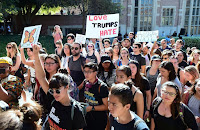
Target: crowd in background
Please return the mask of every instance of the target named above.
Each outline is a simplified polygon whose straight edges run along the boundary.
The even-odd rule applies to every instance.
[[[178,130],[189,129],[196,130],[200,129],[200,50],[195,47],[184,49],[185,40],[180,38],[176,40],[173,37],[153,42],[135,42],[136,35],[131,31],[128,36],[123,39],[117,37],[113,39],[92,38],[86,40],[86,43],[79,43],[75,42],[75,35],[70,33],[64,38],[60,26],[56,25],[52,34],[54,40],[55,54],[47,54],[46,49],[42,47],[42,43],[35,44],[30,48],[22,48],[14,42],[8,43],[6,47],[7,55],[0,58],[0,81],[1,79],[0,99],[6,103],[11,110],[0,113],[0,130],[9,129],[70,129],[98,130],[113,129],[120,130],[133,129]],[[18,100],[21,96],[26,103],[26,92],[28,89],[33,95],[32,100],[37,101],[32,103],[27,103],[19,107]],[[3,111],[6,108],[4,103],[0,103]],[[62,42],[66,37],[67,43]],[[25,49],[28,57],[25,57]]]

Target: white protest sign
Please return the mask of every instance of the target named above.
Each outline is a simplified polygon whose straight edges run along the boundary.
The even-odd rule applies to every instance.
[[[159,32],[158,31],[158,30],[154,31],[141,31],[137,32],[136,40],[134,41],[139,42],[150,42],[157,41],[157,37]]]
[[[85,35],[77,34],[76,33],[76,37],[75,42],[82,43],[80,44],[85,44],[86,40],[86,39]]]
[[[21,48],[32,48],[32,44],[37,44],[40,32],[42,25],[37,25],[35,26],[25,27],[23,33],[21,41]]]
[[[119,14],[108,14],[104,15],[87,15],[86,32],[86,37],[89,38],[107,38],[114,37],[118,36],[119,28]]]

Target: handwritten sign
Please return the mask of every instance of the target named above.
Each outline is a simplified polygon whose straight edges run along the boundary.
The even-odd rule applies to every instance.
[[[76,37],[75,42],[82,43],[80,44],[85,44],[86,40],[86,39],[85,35],[77,34],[76,33]]]
[[[86,37],[89,38],[107,38],[114,37],[118,36],[119,26],[119,14],[107,14],[105,15],[89,15],[87,16],[86,31]]]
[[[35,26],[25,27],[23,33],[21,41],[21,47],[24,48],[32,48],[32,44],[37,44],[40,32],[42,25],[37,25]]]
[[[157,37],[159,32],[158,31],[158,30],[154,31],[141,31],[137,32],[136,40],[134,41],[139,42],[150,42],[157,41]]]

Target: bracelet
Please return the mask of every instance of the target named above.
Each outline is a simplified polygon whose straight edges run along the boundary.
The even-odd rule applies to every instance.
[[[150,111],[149,112],[151,111],[147,109],[146,111]]]

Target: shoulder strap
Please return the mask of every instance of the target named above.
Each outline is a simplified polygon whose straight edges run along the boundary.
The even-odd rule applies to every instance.
[[[151,60],[150,54],[147,54],[149,60]]]
[[[156,109],[161,102],[163,100],[159,97],[157,98],[155,98],[157,99],[153,101],[152,105],[153,109],[153,114],[155,109],[155,107]]]
[[[101,82],[98,89],[99,94],[100,92],[101,86]]]
[[[182,121],[186,128],[188,128],[188,127],[184,120],[184,106],[182,102],[180,105],[180,110],[179,115]]]
[[[51,107],[55,101],[55,99],[51,102]]]
[[[136,89],[133,95],[133,100],[136,93],[137,93],[138,89]]]
[[[73,104],[72,102],[71,113],[71,120],[73,120],[74,114],[74,108],[76,104],[76,101],[74,100],[72,100]]]
[[[151,67],[149,65],[146,69],[146,74],[150,69]]]

